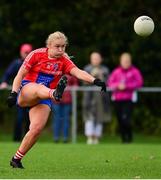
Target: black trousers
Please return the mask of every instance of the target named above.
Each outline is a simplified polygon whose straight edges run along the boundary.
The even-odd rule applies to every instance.
[[[26,134],[29,129],[30,122],[29,117],[29,113],[27,108],[22,108],[18,106],[17,109],[17,116],[15,121],[14,128],[13,140],[16,141],[21,141],[23,136],[25,135],[23,134]]]
[[[132,131],[131,118],[133,109],[133,105],[132,101],[115,101],[115,107],[118,123],[122,141],[123,142],[127,143],[132,142],[133,138]]]

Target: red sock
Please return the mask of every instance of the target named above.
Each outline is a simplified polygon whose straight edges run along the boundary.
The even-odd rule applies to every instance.
[[[54,89],[50,89],[49,92],[49,97],[52,99],[54,99],[53,94],[53,92],[56,90]]]
[[[21,160],[25,154],[24,154],[19,150],[18,149],[15,155],[14,158],[15,159]]]

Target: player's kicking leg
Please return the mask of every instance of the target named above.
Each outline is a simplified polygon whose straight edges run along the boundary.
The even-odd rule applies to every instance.
[[[65,76],[63,76],[60,80],[56,89],[53,93],[53,96],[56,101],[60,101],[60,99],[61,99],[65,88],[67,84],[67,77]]]

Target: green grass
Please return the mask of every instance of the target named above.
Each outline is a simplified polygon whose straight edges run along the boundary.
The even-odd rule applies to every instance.
[[[19,143],[7,142],[0,142],[0,179],[5,178],[13,178],[17,179],[19,178],[23,179],[28,178],[47,178],[45,179],[53,178],[51,179],[58,178],[100,178],[98,179],[105,178],[161,178],[161,144],[154,142],[151,139],[151,143],[134,142],[133,144],[120,144],[119,142],[111,143],[113,142],[104,143],[104,142],[99,145],[86,145],[85,143],[71,144],[55,144],[51,142],[43,142],[39,141],[32,149],[23,159],[24,170],[18,169],[14,169],[9,166],[9,161],[11,157],[18,147]]]

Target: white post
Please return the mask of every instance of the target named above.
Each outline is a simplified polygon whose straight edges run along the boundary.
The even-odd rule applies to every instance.
[[[76,143],[77,139],[77,92],[76,88],[73,87],[71,90],[72,94],[72,124],[71,129],[72,143]]]

